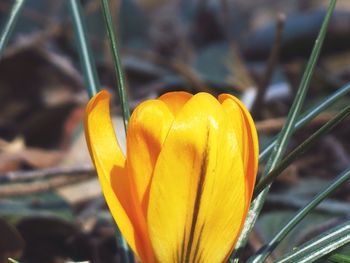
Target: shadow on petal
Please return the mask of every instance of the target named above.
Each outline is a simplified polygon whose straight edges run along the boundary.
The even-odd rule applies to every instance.
[[[155,262],[155,258],[152,247],[149,237],[147,228],[146,221],[141,208],[141,204],[137,200],[136,195],[135,188],[132,184],[130,178],[123,167],[114,166],[110,174],[111,174],[110,179],[112,188],[116,197],[119,201],[124,209],[130,220],[134,228],[134,236],[136,249],[136,253],[139,257],[142,262]],[[118,222],[118,218],[114,219]]]

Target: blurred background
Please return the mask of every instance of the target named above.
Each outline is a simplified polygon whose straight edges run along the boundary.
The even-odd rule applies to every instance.
[[[115,227],[101,194],[99,185],[86,148],[82,125],[85,106],[88,100],[68,0],[47,1],[41,0],[27,0],[22,11],[0,63],[0,262],[7,262],[9,256],[25,262],[65,262],[69,259],[77,261],[88,260],[92,262],[125,262],[123,246],[117,245]],[[313,0],[230,0],[111,0],[110,5],[121,51],[123,67],[126,72],[129,102],[132,109],[143,100],[156,97],[167,91],[185,90],[193,93],[205,91],[215,95],[225,92],[239,96],[251,111],[258,129],[261,146],[267,145],[282,127],[323,19],[329,1]],[[350,164],[349,121],[344,121],[336,130],[321,139],[319,143],[290,166],[276,181],[256,227],[252,234],[245,255],[249,255],[272,237],[296,210],[303,206],[333,178]],[[350,81],[350,1],[338,1],[309,91],[305,110]],[[114,94],[112,110],[119,143],[126,144],[113,64],[99,0],[83,0],[82,4],[87,33],[101,85]],[[349,218],[350,183],[347,183],[303,221],[275,252],[273,257],[277,257],[328,228]],[[349,103],[349,97],[345,96],[335,105],[319,116],[293,138],[290,149],[297,145]],[[4,25],[14,1],[0,0],[0,27]]]

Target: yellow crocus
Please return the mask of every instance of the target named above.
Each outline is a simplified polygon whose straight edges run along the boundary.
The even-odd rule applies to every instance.
[[[108,91],[102,91],[91,99],[87,106],[85,118],[85,134],[90,154],[97,171],[108,206],[121,232],[141,262],[147,263],[160,262],[164,263],[173,262],[225,262],[232,251],[243,225],[251,199],[258,166],[258,143],[256,130],[250,114],[240,101],[232,95],[222,94],[217,99],[207,93],[199,93],[195,95],[185,92],[170,92],[154,100],[148,100],[140,104],[134,111],[129,121],[127,133],[127,152],[125,157],[117,141],[110,117],[109,105],[110,97]]]

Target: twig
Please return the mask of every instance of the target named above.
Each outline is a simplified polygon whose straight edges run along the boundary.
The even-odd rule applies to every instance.
[[[0,174],[0,183],[11,182],[17,181],[28,180],[40,178],[51,176],[62,175],[85,174],[93,174],[95,173],[95,169],[89,164],[85,164],[80,166],[72,167],[60,167],[48,168],[31,171],[17,171],[9,172],[2,174]]]
[[[266,92],[269,84],[272,78],[273,73],[279,59],[279,55],[285,19],[285,14],[281,13],[277,15],[276,24],[276,32],[274,42],[265,70],[262,80],[259,85],[258,88],[256,99],[252,107],[251,114],[256,117],[260,117],[261,112],[262,105],[263,107],[264,97]]]
[[[83,174],[85,175],[68,176],[66,175],[60,176],[43,181],[36,181],[31,183],[9,184],[4,185],[0,187],[0,198],[15,196],[26,195],[41,192],[47,191],[53,189],[67,185],[73,184],[78,182],[83,181],[91,177],[91,175]]]

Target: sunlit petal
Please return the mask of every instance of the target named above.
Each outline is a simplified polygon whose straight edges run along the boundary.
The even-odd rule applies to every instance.
[[[227,94],[223,94],[219,96],[219,100],[222,104],[227,116],[227,120],[230,121],[234,128],[237,136],[237,140],[241,149],[243,162],[248,183],[247,186],[250,197],[252,194],[257,172],[258,164],[258,157],[259,149],[257,133],[254,123],[251,116],[249,112],[246,108],[238,99],[231,95]]]
[[[148,227],[153,247],[160,262],[222,262],[231,249],[237,238],[243,222],[247,204],[247,196],[244,171],[241,155],[234,129],[226,120],[224,110],[215,98],[205,93],[199,93],[190,99],[178,113],[164,144],[155,167],[150,193],[148,216]]]
[[[144,214],[146,214],[148,202],[148,194],[149,184],[153,171],[156,162],[164,140],[174,119],[173,115],[169,110],[165,103],[159,100],[149,100],[139,105],[134,111],[129,121],[127,141],[127,165],[128,173],[133,179],[135,184],[139,202],[142,203]]]
[[[176,116],[179,111],[180,111],[185,104],[193,95],[187,92],[182,91],[178,91],[176,92],[170,92],[166,93],[159,97],[159,100],[163,101],[167,106],[174,116]]]
[[[86,111],[84,124],[85,126],[85,135],[88,147],[99,177],[104,195],[105,195],[107,203],[114,218],[118,218],[118,226],[131,247],[135,250],[134,230],[131,222],[123,207],[130,199],[130,195],[129,186],[126,187],[125,194],[121,194],[117,199],[111,185],[111,178],[110,178],[112,171],[118,169],[120,173],[119,176],[124,179],[125,175],[124,168],[125,159],[116,139],[114,130],[111,121],[109,113],[109,93],[102,91],[92,99],[90,101],[87,106]]]
[[[145,221],[142,217],[141,206],[135,202],[135,192],[124,167],[125,165],[125,159],[116,139],[112,123],[110,118],[109,105],[110,95],[107,91],[102,91],[92,98],[87,106],[86,111],[84,124],[85,128],[85,135],[90,153],[99,177],[104,195],[111,212],[120,230],[127,241],[139,258],[146,262],[152,262],[153,256],[153,251],[150,245]]]

